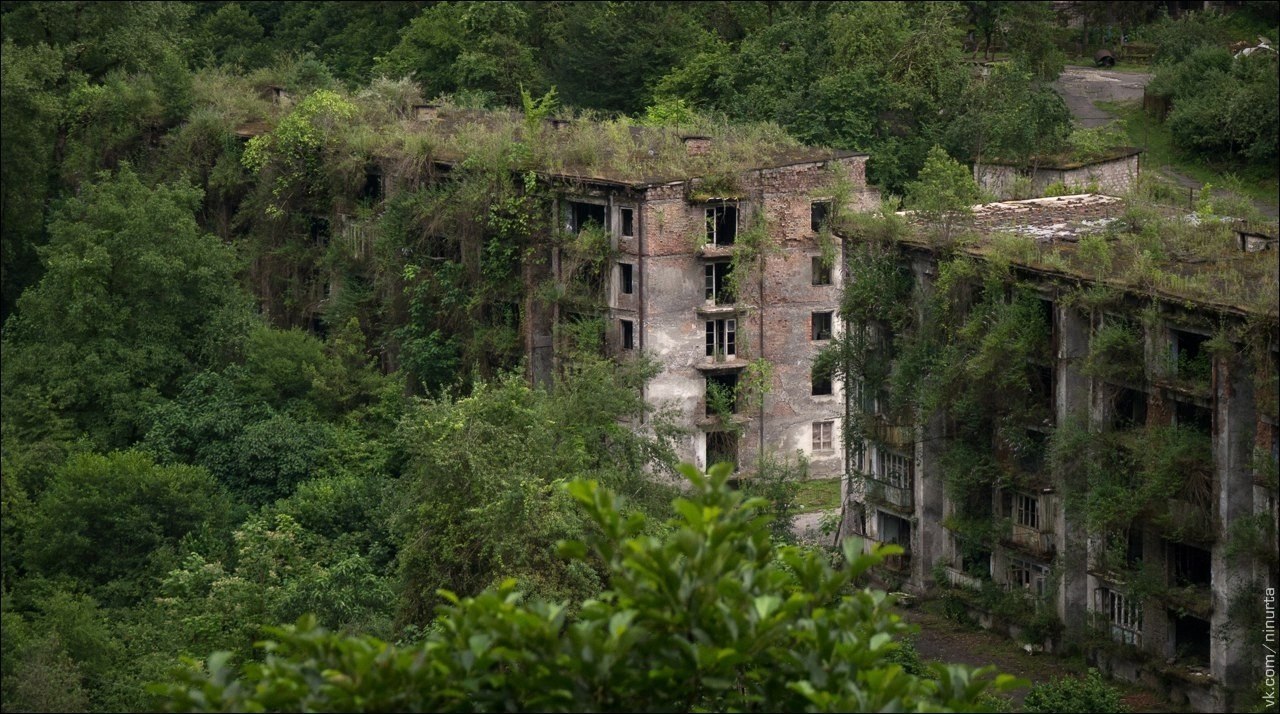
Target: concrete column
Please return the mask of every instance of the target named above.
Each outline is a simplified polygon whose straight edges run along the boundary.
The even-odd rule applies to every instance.
[[[1065,641],[1081,642],[1088,624],[1089,593],[1087,572],[1088,564],[1088,540],[1084,514],[1069,513],[1064,499],[1060,499],[1061,506],[1055,510],[1053,523],[1057,553],[1055,564],[1062,576],[1057,595],[1057,612],[1065,627]],[[1056,304],[1056,312],[1058,343],[1054,362],[1056,423],[1060,426],[1073,421],[1090,420],[1091,380],[1080,372],[1080,367],[1088,353],[1091,325],[1088,316],[1075,309]],[[1065,493],[1065,486],[1054,479],[1057,493]]]
[[[913,585],[922,589],[933,585],[933,565],[946,557],[947,531],[943,526],[944,514],[945,484],[940,465],[940,458],[945,431],[944,414],[930,414],[927,419],[917,419],[918,425],[915,452],[916,477],[914,483],[914,499],[916,520],[913,531],[916,550],[913,554],[911,580]],[[925,308],[933,292],[936,264],[932,258],[920,258],[913,261],[912,268],[917,289],[915,311],[916,325],[923,325],[934,317],[926,314]]]
[[[1212,549],[1212,584],[1214,609],[1211,620],[1211,672],[1215,678],[1231,687],[1248,684],[1251,661],[1257,654],[1223,636],[1228,628],[1227,610],[1231,597],[1241,588],[1249,587],[1253,570],[1248,558],[1226,558],[1226,527],[1236,519],[1252,516],[1254,509],[1253,499],[1252,456],[1256,425],[1253,380],[1247,363],[1238,357],[1214,357],[1214,432],[1213,441],[1217,503],[1217,537]]]

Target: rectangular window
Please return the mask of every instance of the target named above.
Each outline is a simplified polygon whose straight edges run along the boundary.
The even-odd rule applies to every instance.
[[[826,200],[816,201],[811,203],[811,229],[816,233],[824,229],[829,218],[831,206],[831,201]]]
[[[876,451],[876,477],[882,482],[901,489],[908,490],[913,488],[913,461],[912,457],[892,452],[880,446]]]
[[[721,359],[734,357],[736,353],[736,319],[729,318],[709,321],[706,322],[706,356]]]
[[[1041,522],[1038,499],[1027,495],[1015,493],[1012,498],[1012,517],[1015,525],[1039,531]]]
[[[1142,610],[1140,604],[1131,602],[1125,594],[1106,588],[1098,588],[1095,592],[1095,609],[1108,621],[1111,638],[1117,642],[1135,646],[1141,646],[1142,638]]]
[[[827,370],[820,371],[814,370],[811,375],[811,394],[815,396],[833,395],[833,385],[831,372]]]
[[[628,263],[619,263],[620,277],[620,290],[622,294],[633,294],[634,290],[633,275],[633,265]]]
[[[738,410],[737,395],[738,377],[736,373],[709,375],[706,379],[705,397],[706,407],[706,416],[714,416],[720,414],[736,414]]]
[[[1028,591],[1040,596],[1045,595],[1045,582],[1047,578],[1047,568],[1016,558],[1009,559],[1007,586],[1011,589],[1020,589]]]
[[[630,237],[634,236],[634,209],[624,207],[619,209],[620,219],[620,235],[624,237]]]
[[[812,447],[813,451],[828,451],[834,449],[834,421],[824,421],[812,423]]]
[[[831,266],[825,264],[821,256],[813,256],[811,260],[811,267],[812,285],[832,285],[832,271]]]
[[[818,312],[812,313],[812,320],[811,339],[815,341],[828,340],[832,338],[832,312],[828,311],[826,312]]]
[[[621,320],[621,334],[622,348],[628,350],[634,349],[634,323],[630,320]]]
[[[732,432],[708,432],[706,436],[707,452],[707,462],[708,466],[723,462],[727,462],[733,465],[733,470],[737,471],[737,454],[738,448],[737,435]]]
[[[706,238],[709,245],[725,246],[734,244],[736,238],[737,224],[737,207],[732,205],[708,206],[705,211],[706,219]]]
[[[732,271],[732,263],[728,262],[717,262],[704,265],[704,291],[706,300],[719,304],[729,304],[735,301],[729,288],[729,277]]]

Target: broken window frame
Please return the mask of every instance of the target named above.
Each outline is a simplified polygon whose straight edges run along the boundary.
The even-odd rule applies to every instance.
[[[1048,577],[1048,568],[1021,558],[1009,557],[1006,572],[1006,589],[1022,589],[1042,598],[1046,593],[1046,584]]]
[[[709,262],[704,265],[704,297],[706,301],[711,302],[717,305],[731,304],[736,301],[729,285],[729,277],[732,272],[732,263],[727,261]]]
[[[630,207],[619,207],[619,236],[627,238],[634,237],[634,209]]]
[[[705,356],[714,358],[719,361],[736,357],[736,318],[723,318],[719,319],[706,321],[706,352]]]
[[[1142,646],[1143,609],[1141,603],[1131,603],[1128,595],[1120,591],[1106,587],[1099,587],[1094,590],[1095,600],[1095,612],[1106,620],[1110,638],[1116,642],[1137,647]]]
[[[817,233],[821,232],[830,219],[833,203],[831,199],[820,199],[811,202],[811,228],[812,232]]]
[[[811,396],[830,396],[834,394],[834,382],[832,373],[829,370],[823,373],[815,371],[811,371]]]
[[[914,457],[894,451],[881,446],[876,446],[875,475],[876,480],[900,489],[913,490],[914,468]]]
[[[732,246],[735,242],[739,227],[738,222],[738,205],[730,203],[708,205],[705,209],[706,233],[706,244],[712,246]],[[732,216],[732,223],[727,219]]]

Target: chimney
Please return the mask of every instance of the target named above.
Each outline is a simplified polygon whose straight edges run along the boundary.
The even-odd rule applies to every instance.
[[[681,137],[686,149],[688,156],[701,156],[709,153],[711,146],[711,138],[707,136],[685,136]]]
[[[440,105],[436,104],[413,104],[414,116],[417,121],[422,122],[434,121],[439,118]]]

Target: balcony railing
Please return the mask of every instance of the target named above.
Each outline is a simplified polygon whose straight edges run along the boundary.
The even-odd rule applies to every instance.
[[[1052,555],[1057,548],[1052,533],[1021,525],[1013,524],[1009,540],[1015,546],[1030,553],[1044,557]]]
[[[866,497],[871,500],[907,511],[913,510],[914,505],[912,489],[900,487],[871,478],[868,478],[866,485]]]

